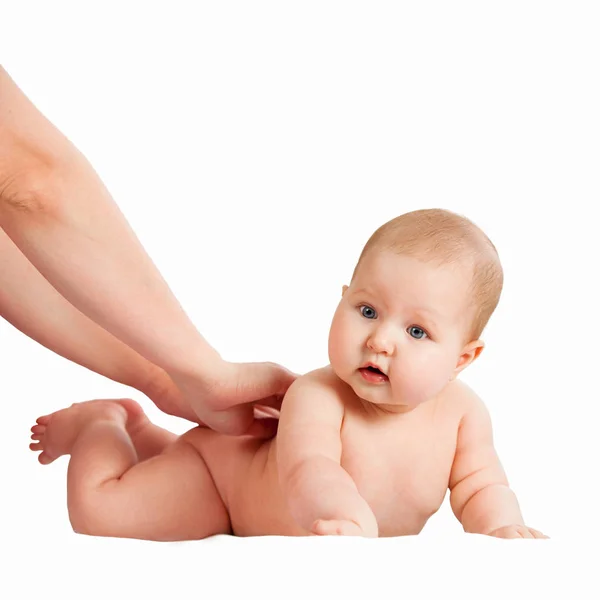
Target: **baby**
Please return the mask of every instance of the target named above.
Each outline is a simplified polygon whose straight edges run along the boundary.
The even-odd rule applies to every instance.
[[[269,440],[227,436],[199,426],[179,437],[152,424],[133,400],[99,400],[81,403],[38,419],[33,428],[31,450],[41,451],[39,462],[47,464],[64,454],[70,454],[67,479],[69,517],[75,532],[93,535],[171,541],[203,538],[217,534],[256,535],[334,535],[395,536],[417,534],[440,507],[449,487],[451,508],[465,531],[507,538],[546,538],[542,533],[525,526],[515,494],[511,490],[494,448],[489,414],[477,394],[455,377],[481,354],[483,343],[479,338],[500,297],[504,277],[496,249],[484,233],[468,219],[443,209],[424,209],[402,215],[381,226],[368,241],[334,315],[328,344],[330,364],[296,379],[283,400],[277,436]]]

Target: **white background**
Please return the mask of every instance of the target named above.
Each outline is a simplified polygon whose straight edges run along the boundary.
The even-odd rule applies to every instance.
[[[592,2],[520,2],[499,3],[263,2],[76,3],[15,1],[1,11],[0,59],[10,75],[45,115],[89,158],[199,331],[230,361],[273,360],[301,373],[326,364],[329,321],[365,241],[380,224],[404,212],[422,207],[443,207],[468,216],[484,229],[498,249],[506,274],[501,302],[484,335],[485,353],[462,376],[484,399],[493,418],[496,446],[528,524],[550,535],[557,543],[598,538],[598,351],[599,325],[597,200],[599,196],[600,118],[598,15]],[[2,485],[3,536],[13,548],[27,550],[38,536],[70,539],[65,498],[66,458],[43,469],[28,448],[29,428],[37,416],[83,399],[130,396],[139,400],[157,423],[183,433],[186,423],[159,413],[142,394],[69,363],[0,321]],[[446,501],[421,534],[440,540],[462,532]]]

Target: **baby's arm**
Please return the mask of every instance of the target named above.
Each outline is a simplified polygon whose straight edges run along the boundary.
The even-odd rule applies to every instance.
[[[469,387],[463,384],[462,389],[465,395],[466,409],[459,426],[456,451],[450,478],[450,503],[454,513],[466,532],[473,533],[490,534],[501,528],[509,526],[523,526],[524,522],[516,496],[509,487],[507,478],[493,445],[493,432],[490,416],[483,402]]]
[[[293,517],[301,527],[315,534],[349,534],[377,537],[378,533],[377,524],[371,508],[359,493],[354,481],[340,464],[342,451],[341,428],[345,408],[336,390],[309,375],[294,382],[286,394],[282,407],[277,437],[277,455],[279,479]]]

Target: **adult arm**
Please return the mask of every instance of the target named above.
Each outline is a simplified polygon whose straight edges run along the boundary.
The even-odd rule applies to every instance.
[[[167,413],[196,421],[196,415],[183,400],[179,391],[166,372],[143,357],[85,316],[59,294],[42,276],[20,251],[2,229],[0,229],[0,315],[26,335],[61,356],[110,379],[139,390],[151,398],[160,409]]]
[[[294,379],[294,375],[279,366],[268,363],[235,365],[224,361],[195,328],[144,249],[92,166],[67,138],[44,117],[12,80],[6,71],[0,67],[0,225],[18,248],[52,286],[75,308],[137,353],[169,374],[197,415],[210,426],[225,433],[239,434],[256,431],[252,406],[239,404],[257,401],[274,404]]]

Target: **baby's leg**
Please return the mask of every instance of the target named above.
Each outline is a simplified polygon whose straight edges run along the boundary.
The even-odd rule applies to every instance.
[[[166,446],[175,442],[178,436],[152,423],[143,411],[142,407],[135,401],[130,399],[121,399],[119,400],[95,400],[86,402],[87,405],[96,404],[116,403],[122,406],[127,412],[126,428],[136,451],[138,463],[162,452]],[[45,437],[46,426],[50,418],[63,411],[37,418],[36,424],[31,428],[33,440],[37,441]],[[42,451],[38,458],[41,464],[49,464],[58,457],[49,455],[47,451]],[[29,445],[32,450],[42,450],[39,444],[34,443]],[[49,446],[53,448],[52,440]],[[48,439],[45,444],[48,445]]]
[[[42,450],[39,461],[46,465],[63,454],[71,454],[67,478],[69,517],[75,531],[91,535],[161,540],[199,539],[221,533],[231,533],[229,517],[204,461],[193,445],[159,428],[151,429],[143,422],[138,405],[114,401],[93,401],[75,405],[38,420],[39,424],[33,436],[40,443],[31,445],[32,450]],[[153,457],[138,463],[138,454]],[[163,453],[151,455],[161,447]]]

